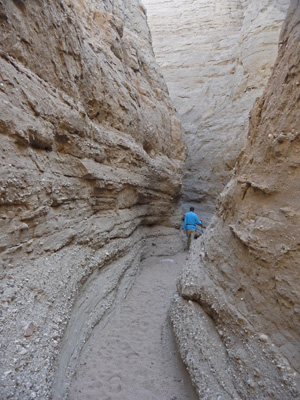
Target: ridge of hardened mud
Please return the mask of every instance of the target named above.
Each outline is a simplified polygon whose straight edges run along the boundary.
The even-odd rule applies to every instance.
[[[136,278],[140,264],[140,251],[134,251],[118,260],[107,265],[100,270],[94,271],[82,288],[74,305],[68,326],[65,333],[61,348],[61,354],[55,380],[53,387],[54,400],[62,400],[67,398],[70,385],[78,364],[81,354],[85,347],[94,328],[97,326],[101,331],[109,321],[116,305],[125,298],[127,294],[130,290]],[[90,318],[92,313],[94,317]],[[134,258],[133,254],[137,254]]]

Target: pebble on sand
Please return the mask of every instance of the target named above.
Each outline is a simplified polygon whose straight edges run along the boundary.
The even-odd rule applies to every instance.
[[[24,337],[28,337],[32,336],[35,327],[33,322],[32,321],[27,324],[26,325],[23,330],[23,333]]]

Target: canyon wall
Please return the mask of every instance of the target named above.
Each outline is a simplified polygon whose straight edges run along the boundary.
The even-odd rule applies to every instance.
[[[300,88],[300,0],[293,0],[281,33],[279,53],[273,72],[263,96],[257,100],[250,116],[250,126],[247,146],[239,158],[232,178],[220,196],[217,212],[205,234],[193,244],[191,256],[181,276],[178,286],[178,294],[173,302],[171,313],[174,329],[181,353],[196,386],[200,399],[268,399],[287,400],[300,398],[300,354],[299,350],[300,316],[299,266],[300,254],[300,209],[299,205],[300,185]]]
[[[138,0],[100,1],[39,0],[35,1],[0,1],[1,40],[0,61],[0,99],[1,161],[0,190],[1,233],[0,240],[1,259],[0,296],[1,377],[0,398],[35,399],[64,398],[81,350],[94,325],[104,321],[114,304],[126,295],[138,270],[140,258],[153,254],[178,252],[182,246],[177,230],[180,222],[177,201],[180,194],[185,148],[182,141],[181,126],[168,95],[166,85],[155,61],[144,8]]]
[[[239,153],[246,143],[249,113],[256,98],[261,95],[269,77],[277,55],[280,28],[290,0],[271,1],[267,0],[258,1],[248,0],[185,0],[142,0],[146,7],[153,40],[154,50],[159,64],[162,68],[173,101],[179,114],[185,131],[188,148],[188,155],[184,181],[184,193],[183,198],[184,210],[192,203],[197,205],[196,209],[204,220],[208,220],[214,211],[218,196],[229,179]]]

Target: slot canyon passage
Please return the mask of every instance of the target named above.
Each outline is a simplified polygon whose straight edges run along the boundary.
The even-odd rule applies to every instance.
[[[143,4],[138,0],[0,0],[0,97],[1,160],[0,191],[1,230],[0,235],[1,266],[0,277],[0,399],[195,400],[281,400],[300,399],[300,277],[300,189],[300,0],[144,0]],[[207,228],[186,252],[181,218],[191,204]]]

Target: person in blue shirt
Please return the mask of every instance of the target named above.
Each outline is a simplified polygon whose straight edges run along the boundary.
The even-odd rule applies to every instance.
[[[194,237],[196,230],[196,225],[201,225],[203,221],[199,221],[197,214],[194,211],[194,207],[190,207],[190,212],[186,212],[184,222],[183,228],[183,232],[186,233],[187,237],[187,241],[188,251],[190,248],[191,242]]]

